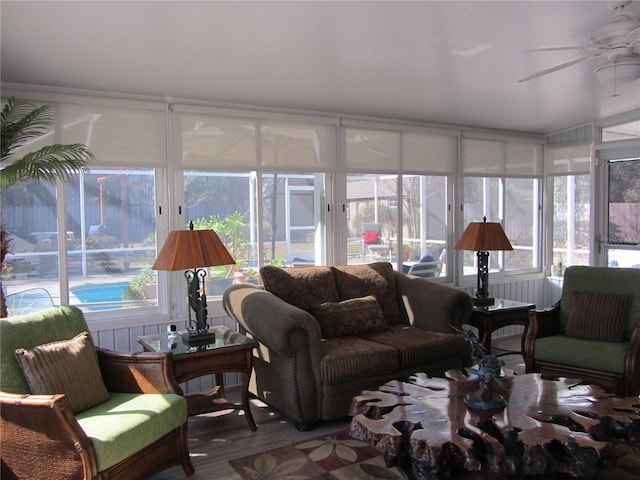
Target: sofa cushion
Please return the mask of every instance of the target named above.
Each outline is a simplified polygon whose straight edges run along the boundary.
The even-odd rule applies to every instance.
[[[15,354],[32,394],[65,394],[73,412],[79,412],[104,402],[109,398],[109,393],[105,386],[95,354],[95,349],[88,332],[83,332],[69,340],[57,341],[35,347],[31,349],[16,348]]]
[[[283,268],[272,266],[263,266],[260,272],[265,289],[290,304],[309,312],[312,308],[326,302],[339,302],[340,300],[331,268],[319,266],[315,267]]]
[[[353,336],[331,338],[322,340],[320,347],[321,352],[320,369],[320,376],[323,384],[328,385],[343,383],[351,380],[393,373],[399,369],[398,356],[396,349],[390,346]]]
[[[451,334],[425,330],[411,326],[395,325],[383,332],[377,332],[364,335],[366,339],[394,347],[398,353],[399,368],[404,369],[436,362],[456,356],[461,358],[461,362],[468,357],[469,345],[460,334]]]
[[[315,316],[320,326],[322,338],[329,338],[339,336],[352,335],[357,336],[372,332],[384,330],[388,328],[381,308],[378,302],[373,295],[364,297],[351,299],[340,302],[326,302],[316,307],[312,307],[311,314]]]
[[[185,397],[177,394],[112,393],[110,398],[105,402],[79,413],[76,417],[80,425],[92,442],[96,452],[98,471],[102,471],[120,462],[186,422],[187,418],[187,406]]]
[[[603,293],[580,291],[573,291],[573,303],[566,326],[566,334],[571,337],[604,341],[621,342],[625,340],[625,328],[633,297],[628,294]]]
[[[629,344],[622,342],[608,342],[571,337],[564,335],[556,335],[554,336],[538,338],[535,342],[534,356],[536,361],[540,361],[580,367],[590,370],[604,371],[623,375],[624,369],[625,355]]]
[[[376,262],[371,264],[359,265],[335,266],[331,267],[334,273],[336,286],[340,301],[372,295],[376,298],[382,309],[387,324],[391,325],[403,323],[400,311],[392,265],[387,262]]]

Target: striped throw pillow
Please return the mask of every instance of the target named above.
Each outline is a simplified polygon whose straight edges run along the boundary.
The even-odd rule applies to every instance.
[[[633,297],[627,294],[601,293],[578,291],[572,293],[572,305],[566,327],[566,336],[587,339],[617,342],[625,341],[625,329]]]
[[[54,342],[38,346],[31,349],[16,349],[15,354],[32,394],[65,394],[73,412],[77,413],[104,402],[110,398],[101,375],[93,344],[88,332],[83,332],[69,340]]]

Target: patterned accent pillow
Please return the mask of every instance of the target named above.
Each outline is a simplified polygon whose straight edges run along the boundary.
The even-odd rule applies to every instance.
[[[69,340],[59,341],[41,345],[29,350],[17,349],[15,355],[30,388],[32,394],[65,394],[73,412],[77,413],[104,402],[109,399],[109,394],[103,381],[95,353],[94,347],[88,332],[83,332]]]
[[[381,307],[388,325],[404,323],[402,319],[396,289],[394,273],[392,265],[387,262],[376,262],[363,265],[332,266],[340,301],[372,295],[376,298]]]
[[[373,295],[364,297],[352,299],[337,303],[331,302],[324,303],[317,307],[312,308],[311,312],[316,318],[321,328],[322,338],[327,338],[343,336],[356,336],[388,329],[381,307]]]
[[[261,276],[265,289],[290,304],[309,312],[311,308],[326,302],[338,302],[340,299],[337,291],[333,273],[330,267],[319,266],[315,267],[305,267],[283,268],[272,266],[264,266],[260,271]]]
[[[572,294],[572,306],[566,326],[566,334],[571,337],[616,342],[624,341],[625,328],[633,299],[632,295],[626,294],[600,293],[575,291]]]

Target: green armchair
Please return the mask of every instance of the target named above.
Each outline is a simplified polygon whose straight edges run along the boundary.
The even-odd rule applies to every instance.
[[[173,377],[171,359],[164,354],[148,353],[123,354],[94,347],[82,312],[74,307],[62,306],[0,320],[0,430],[2,446],[2,479],[139,479],[174,465],[181,465],[187,476],[194,473],[187,446],[187,405]],[[64,394],[51,386],[53,381],[66,386]]]
[[[566,269],[560,301],[548,309],[529,311],[529,326],[525,340],[525,356],[526,372],[540,372],[545,378],[564,377],[580,379],[585,383],[601,386],[605,390],[620,396],[637,396],[640,391],[640,269],[573,266]]]

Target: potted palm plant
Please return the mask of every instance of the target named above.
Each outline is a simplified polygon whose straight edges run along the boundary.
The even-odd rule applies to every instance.
[[[0,123],[0,187],[6,188],[28,180],[44,181],[54,183],[58,180],[65,181],[79,174],[83,174],[88,168],[88,162],[95,157],[85,144],[54,144],[42,147],[36,150],[29,150],[29,143],[48,132],[54,123],[53,111],[49,105],[38,106],[10,97],[2,109]],[[0,265],[4,265],[5,257],[9,250],[11,241],[9,233],[0,226]],[[0,282],[0,317],[7,317],[7,312],[4,291]]]

